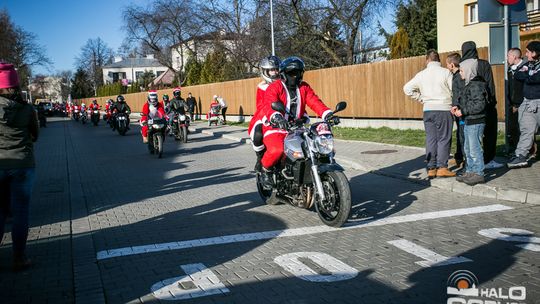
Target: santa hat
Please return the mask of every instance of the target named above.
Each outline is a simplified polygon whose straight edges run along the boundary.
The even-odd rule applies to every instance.
[[[17,72],[12,64],[4,63],[0,63],[0,89],[18,87],[19,85],[19,81]]]
[[[177,87],[173,89],[173,93],[179,91],[181,91],[181,87]]]
[[[155,98],[157,101],[158,97],[157,91],[153,90],[149,90],[151,91],[148,91],[148,98],[150,99]]]

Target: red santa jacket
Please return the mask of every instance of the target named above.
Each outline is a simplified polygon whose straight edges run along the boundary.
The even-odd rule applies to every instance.
[[[324,119],[329,114],[332,112],[320,99],[315,93],[308,83],[302,82],[297,89],[297,95],[298,99],[297,102],[296,113],[290,113],[296,118],[301,118],[306,115],[306,105],[314,111],[319,116]],[[268,124],[272,116],[279,113],[271,108],[271,103],[278,101],[282,102],[287,110],[288,112],[290,110],[291,102],[288,91],[282,80],[275,81],[268,86],[264,96],[263,111],[264,115],[262,119],[265,124]],[[285,113],[285,119],[289,120],[289,115]]]
[[[252,118],[248,127],[248,133],[251,137],[251,132],[253,128],[256,124],[262,123],[262,119],[264,116],[264,109],[263,111],[264,105],[264,97],[266,90],[267,89],[269,85],[264,81],[260,82],[257,87],[256,98],[256,106],[254,114]]]
[[[158,102],[157,106],[151,106],[148,102],[144,104],[142,111],[141,123],[146,122],[150,117],[151,119],[158,118],[167,118],[166,113],[165,114],[163,103],[159,102]]]
[[[89,110],[93,110],[94,109],[99,110],[100,108],[101,107],[97,104],[90,104],[89,106]]]

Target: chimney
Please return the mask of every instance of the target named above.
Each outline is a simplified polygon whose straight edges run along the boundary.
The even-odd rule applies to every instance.
[[[122,56],[114,56],[114,63],[119,62],[123,60]]]

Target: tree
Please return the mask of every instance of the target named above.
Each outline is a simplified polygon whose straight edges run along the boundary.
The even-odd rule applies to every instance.
[[[186,75],[185,84],[187,86],[195,85],[199,84],[202,68],[202,64],[197,61],[195,57],[192,55],[190,56],[189,56],[185,67],[185,71]]]
[[[385,35],[391,50],[392,58],[398,58],[412,56],[423,55],[429,49],[437,49],[437,31],[436,0],[411,0],[408,2],[401,1],[398,6],[394,23],[399,30],[393,34],[388,34],[381,27],[381,32]],[[395,51],[392,48],[392,43],[400,49]],[[408,46],[407,48],[405,42],[408,39]],[[393,57],[395,53],[398,57]],[[395,38],[396,34],[400,36]]]
[[[94,92],[97,92],[97,88],[103,85],[103,67],[107,64],[111,63],[113,58],[113,52],[100,37],[93,39],[89,39],[81,49],[80,55],[76,58],[76,64],[78,69],[86,69],[92,85]]]
[[[37,66],[49,67],[51,65],[51,61],[45,54],[45,50],[44,46],[38,44],[36,35],[23,29],[12,22],[7,10],[0,10],[0,42],[0,59],[4,61],[12,63],[17,68],[20,79],[24,82],[31,74],[31,68]]]
[[[63,101],[68,100],[69,94],[71,93],[70,90],[70,86],[73,75],[72,71],[68,70],[58,72],[56,76],[57,77],[61,79],[60,84],[60,93]]]
[[[72,80],[71,88],[71,92],[72,98],[76,99],[89,97],[94,95],[94,89],[91,83],[90,77],[86,71],[82,68],[78,68]]]

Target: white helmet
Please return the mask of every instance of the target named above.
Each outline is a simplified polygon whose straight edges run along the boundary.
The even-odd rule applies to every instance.
[[[148,103],[154,106],[158,106],[157,105],[159,101],[158,98],[158,95],[156,91],[149,91],[148,96]]]
[[[84,107],[86,106],[85,103],[82,103],[81,106]]]
[[[279,66],[281,62],[279,58],[276,56],[268,56],[270,57],[266,57],[261,60],[259,65],[260,73],[261,77],[265,80],[266,83],[270,83],[277,79],[279,79]],[[275,75],[271,75],[269,74],[270,70],[274,70],[276,71]]]

